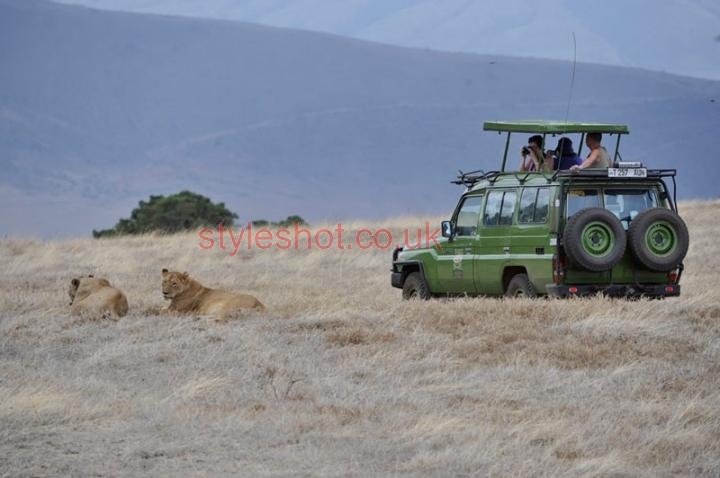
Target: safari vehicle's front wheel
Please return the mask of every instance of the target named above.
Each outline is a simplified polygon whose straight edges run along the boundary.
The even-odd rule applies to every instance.
[[[611,212],[603,208],[587,208],[579,211],[568,220],[564,233],[564,245],[565,251],[572,263],[588,271],[598,272],[612,269],[622,258],[625,252],[627,240],[625,232],[618,218]]]
[[[537,295],[533,285],[526,274],[516,274],[511,280],[508,285],[505,295],[507,297],[520,297],[533,298]]]
[[[407,277],[403,285],[403,299],[409,299],[416,298],[426,300],[431,298],[431,294],[423,276],[420,272],[412,272]]]
[[[652,208],[641,212],[631,222],[628,232],[628,239],[632,254],[638,262],[650,270],[658,272],[667,272],[672,270],[680,264],[688,251],[689,241],[689,235],[687,227],[679,215],[670,210],[659,208]]]

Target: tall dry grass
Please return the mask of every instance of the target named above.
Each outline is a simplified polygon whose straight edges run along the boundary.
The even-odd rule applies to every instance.
[[[692,234],[681,298],[658,301],[630,301],[595,298],[568,301],[540,300],[465,299],[402,302],[399,291],[389,287],[389,251],[241,250],[234,258],[221,250],[201,251],[196,235],[152,236],[106,240],[43,241],[11,238],[0,240],[0,475],[11,476],[708,476],[720,474],[720,316],[718,224],[720,201],[680,204]],[[160,291],[160,269],[185,269],[206,285],[251,292],[267,305],[269,312],[222,324],[204,318],[155,316],[145,312],[164,304]],[[104,276],[128,294],[131,314],[119,321],[88,321],[69,316],[67,285],[73,276],[90,273]],[[392,221],[392,231],[424,225],[425,218]],[[346,229],[366,227],[357,222]]]

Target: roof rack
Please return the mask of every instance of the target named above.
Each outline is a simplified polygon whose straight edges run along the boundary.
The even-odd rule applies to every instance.
[[[606,168],[589,168],[574,172],[569,170],[558,170],[553,174],[552,178],[566,178],[589,179],[595,178],[598,179],[608,179],[608,173]],[[630,176],[623,178],[623,180],[644,180],[648,178],[655,179],[665,177],[676,177],[676,169],[648,169],[646,177],[639,177],[635,178]]]
[[[492,171],[486,172],[483,170],[479,170],[471,171],[466,173],[460,170],[456,180],[451,181],[452,184],[463,185],[468,189],[475,185],[478,182],[482,180],[487,180],[492,183],[502,173],[498,171]]]
[[[659,180],[664,186],[665,192],[669,195],[670,191],[662,178],[669,177],[672,179],[672,198],[667,197],[670,199],[671,208],[677,212],[677,194],[676,169],[648,169],[645,177],[635,177],[629,176],[622,178],[623,182],[631,183],[644,181],[651,179]],[[607,179],[608,177],[607,169],[587,169],[575,172],[567,170],[556,171],[552,177],[552,181],[558,178],[569,181],[566,186],[571,187],[574,180],[588,181]]]

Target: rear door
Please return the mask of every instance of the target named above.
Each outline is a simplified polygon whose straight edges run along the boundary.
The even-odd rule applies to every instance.
[[[575,213],[587,207],[602,207],[613,213],[620,221],[624,229],[628,229],[631,222],[639,213],[648,208],[655,207],[659,204],[655,189],[651,187],[641,187],[637,185],[630,187],[601,187],[589,185],[585,187],[579,185],[568,189],[566,200],[565,223]],[[626,248],[625,254],[621,261],[610,270],[599,272],[592,272],[570,265],[567,270],[565,279],[567,283],[582,284],[604,284],[616,283],[620,284],[637,283],[661,283],[666,280],[665,274],[649,271],[639,266],[633,259],[630,249]]]

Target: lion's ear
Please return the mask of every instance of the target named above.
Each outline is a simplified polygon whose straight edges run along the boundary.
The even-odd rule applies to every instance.
[[[169,269],[163,268],[161,272],[163,273],[161,274],[166,274],[170,271],[167,270]]]
[[[76,288],[78,287],[80,282],[79,279],[75,278],[71,281],[72,286],[76,287]]]
[[[184,272],[183,271],[182,276],[184,279],[188,279],[189,278],[189,274],[186,272]]]

